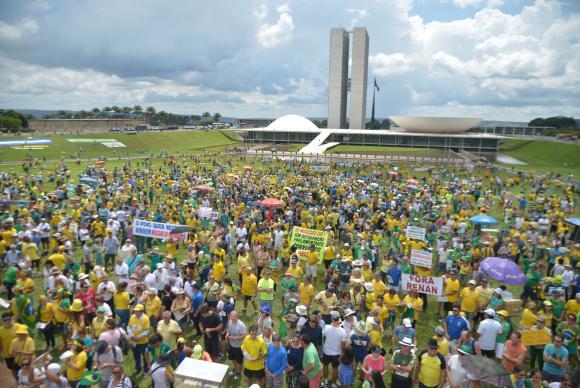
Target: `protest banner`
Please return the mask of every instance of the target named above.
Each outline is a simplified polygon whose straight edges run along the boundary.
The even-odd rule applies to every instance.
[[[419,250],[411,249],[410,265],[415,265],[426,268],[432,268],[432,259],[433,255],[432,252],[427,251],[423,250]]]
[[[544,330],[521,330],[521,340],[524,345],[528,346],[545,345],[551,343],[552,341],[551,337],[548,331]]]
[[[414,226],[407,226],[406,231],[406,236],[409,238],[425,241],[425,232],[426,232],[425,228],[422,228]]]
[[[403,274],[402,277],[402,287],[404,294],[412,290],[416,290],[417,292],[426,294],[439,296],[443,296],[443,281],[442,277],[436,277],[415,275]]]
[[[210,218],[212,214],[213,209],[210,207],[200,207],[198,210],[198,217],[201,218]]]
[[[174,228],[184,225],[179,225],[163,223],[154,222],[145,220],[135,219],[133,225],[133,234],[136,236],[150,237],[160,239],[167,239],[171,237],[178,240],[186,237],[187,233],[176,234],[170,235],[170,233]]]
[[[310,166],[310,170],[315,171],[330,171],[330,165],[313,165],[315,166]]]
[[[328,232],[298,227],[294,226],[292,230],[290,241],[290,246],[295,246],[297,249],[297,254],[301,259],[305,259],[310,246],[310,245],[314,245],[317,252],[319,252],[321,258],[323,257],[323,253],[327,243],[328,237]]]

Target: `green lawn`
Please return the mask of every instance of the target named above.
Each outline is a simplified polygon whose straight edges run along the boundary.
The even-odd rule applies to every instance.
[[[576,177],[580,176],[580,145],[556,142],[540,141],[508,140],[500,146],[502,153],[521,160],[527,163],[527,165],[505,165],[519,169],[540,172],[559,172],[564,174],[573,173]]]
[[[45,157],[49,160],[58,159],[62,157],[68,158],[75,157],[79,154],[83,158],[105,156],[109,157],[131,155],[138,155],[143,149],[147,153],[158,153],[162,151],[173,153],[194,152],[206,149],[218,149],[225,146],[229,146],[238,143],[234,139],[226,136],[220,131],[177,131],[175,132],[145,132],[132,135],[113,133],[106,133],[86,135],[58,135],[47,137],[34,137],[38,138],[48,138],[54,142],[46,148],[41,150],[19,150],[8,147],[0,147],[0,161],[20,161],[29,156],[40,158]],[[114,139],[126,145],[126,148],[109,148],[97,142],[91,143],[72,143],[66,140],[67,138],[84,139]],[[1,137],[0,140],[23,140],[27,137]]]

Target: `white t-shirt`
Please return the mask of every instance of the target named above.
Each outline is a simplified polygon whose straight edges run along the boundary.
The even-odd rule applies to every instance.
[[[347,338],[345,330],[341,327],[335,327],[332,325],[326,325],[323,332],[324,340],[322,349],[324,354],[330,356],[336,356],[342,354],[342,344]]]
[[[478,341],[482,350],[495,350],[496,340],[497,336],[503,332],[503,330],[500,323],[492,319],[484,319],[480,324],[477,330],[477,332],[480,336]]]
[[[110,281],[109,280],[106,284],[102,282],[98,285],[97,290],[97,294],[102,294],[104,300],[107,301],[111,300],[115,291],[116,291],[116,287],[114,283]]]

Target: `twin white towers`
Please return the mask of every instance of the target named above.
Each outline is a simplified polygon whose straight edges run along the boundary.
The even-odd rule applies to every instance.
[[[330,35],[330,57],[328,111],[328,128],[339,129],[346,128],[347,120],[346,114],[347,106],[347,97],[349,86],[348,70],[349,50],[349,33],[343,28],[332,28]],[[368,60],[369,38],[365,27],[355,27],[352,32],[353,41],[350,87],[351,94],[350,103],[350,112],[349,129],[365,129],[366,123],[366,102],[368,75]]]

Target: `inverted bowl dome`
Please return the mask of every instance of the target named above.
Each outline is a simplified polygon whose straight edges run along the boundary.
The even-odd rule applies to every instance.
[[[483,120],[480,118],[450,117],[427,117],[405,116],[390,116],[390,119],[394,121],[401,128],[408,132],[431,133],[458,133],[465,132],[474,127]]]

